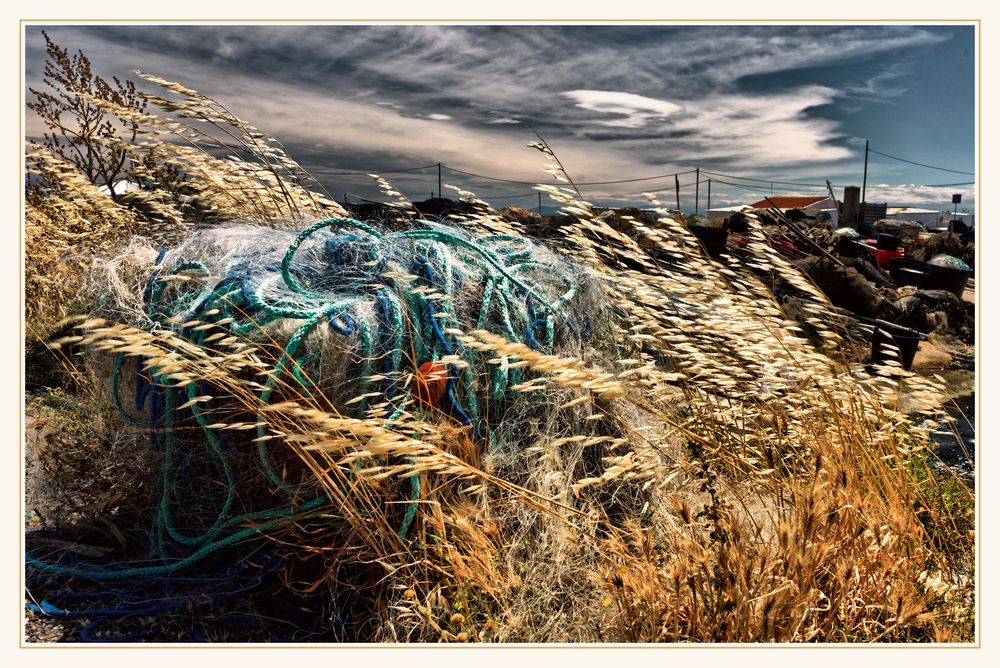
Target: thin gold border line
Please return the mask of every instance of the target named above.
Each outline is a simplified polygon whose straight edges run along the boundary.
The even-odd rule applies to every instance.
[[[21,23],[54,25],[138,23],[143,24],[176,25],[217,24],[248,25],[297,24],[301,25],[372,24],[414,24],[423,23],[443,25],[460,24],[518,24],[551,25],[583,24],[604,25],[621,23],[635,25],[707,24],[718,23],[735,25],[762,24],[780,25],[787,24],[844,24],[875,23],[889,25],[931,25],[949,23],[980,23],[982,18],[900,19],[851,19],[841,18],[819,19],[671,19],[610,18],[606,19],[431,19],[425,18],[375,19],[357,18],[335,19],[111,19],[32,19],[21,18]]]
[[[26,27],[22,20],[18,36],[19,79],[18,83],[20,115],[19,127],[20,137],[19,175],[21,180],[19,188],[18,212],[20,223],[18,230],[19,274],[18,279],[18,294],[21,316],[19,326],[19,364],[20,410],[18,418],[20,446],[19,469],[20,473],[19,488],[19,582],[21,586],[19,644],[23,648],[26,641],[26,612],[25,608],[26,588],[25,561],[26,552],[24,519],[26,486],[26,467],[25,463],[26,449],[25,427],[26,413],[25,356],[26,344],[25,340],[26,326],[25,317],[26,305],[24,289],[26,269],[26,261],[24,249],[25,219],[25,194],[24,190],[25,170],[25,86],[26,82],[25,33]]]
[[[982,145],[982,19],[724,19],[512,19],[493,21],[486,19],[404,19],[397,21],[358,19],[260,19],[245,21],[218,19],[21,19],[19,23],[19,140],[20,144],[19,171],[23,184],[24,172],[24,141],[25,31],[29,24],[48,25],[157,24],[191,25],[206,24],[253,25],[293,24],[310,25],[399,24],[405,23],[444,24],[510,24],[555,25],[578,24],[686,25],[690,24],[775,25],[802,23],[821,24],[839,23],[846,24],[876,23],[894,25],[968,24],[976,28],[977,74],[977,137],[976,213],[981,212]],[[20,224],[18,229],[20,270],[18,282],[21,317],[19,325],[19,380],[21,391],[20,412],[18,418],[20,445],[19,470],[19,580],[21,584],[19,648],[30,650],[61,649],[80,649],[80,644],[26,643],[24,598],[25,582],[24,559],[25,541],[23,528],[25,480],[25,422],[26,396],[24,384],[25,363],[24,282],[25,263],[24,244],[24,190],[21,186],[18,209]],[[975,643],[939,643],[924,645],[896,643],[875,645],[862,643],[824,644],[818,647],[845,649],[864,648],[981,649],[982,596],[981,591],[981,467],[983,456],[981,447],[977,447],[975,460],[976,552]],[[654,644],[644,643],[622,644],[476,644],[482,649],[550,649],[573,648],[602,649],[682,648],[763,649],[767,648],[814,649],[819,646],[812,644]],[[372,644],[319,644],[301,645],[251,644],[167,645],[179,649],[312,649],[437,648],[470,646],[428,643],[392,645]],[[976,421],[981,413],[981,387],[980,344],[982,337],[981,307],[982,291],[977,284],[976,295],[975,383],[976,393]],[[117,645],[93,644],[92,648],[163,649],[163,643],[151,644]],[[981,232],[977,224],[976,264],[979,265]],[[978,426],[974,426],[978,446],[982,440]]]
[[[974,460],[976,486],[974,499],[976,520],[975,525],[975,579],[975,608],[976,612],[975,625],[975,637],[977,648],[981,643],[982,597],[981,556],[982,545],[981,534],[982,491],[981,478],[981,467],[983,455],[981,444],[982,440],[978,429],[981,412],[982,399],[980,389],[981,371],[982,312],[981,307],[982,289],[980,285],[983,277],[981,273],[981,249],[979,241],[981,226],[977,222],[975,234],[977,238],[975,262],[980,271],[977,277],[975,296],[975,322],[976,326],[974,383],[976,390],[976,413],[973,429],[975,436],[976,454]],[[977,216],[982,210],[980,198],[982,189],[982,68],[982,28],[981,21],[976,21],[977,71],[977,122],[976,148],[977,152],[976,201],[975,209]]]

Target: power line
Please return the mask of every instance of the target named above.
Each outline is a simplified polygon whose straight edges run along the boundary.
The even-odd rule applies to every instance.
[[[712,172],[707,170],[701,170],[703,174],[708,174],[714,176],[719,176],[746,181],[751,181],[770,184],[789,185],[805,187],[809,187],[826,188],[826,184],[821,184],[783,181],[767,179],[762,179],[732,175],[728,174]],[[835,184],[833,187],[843,187],[843,186]]]
[[[611,181],[595,182],[578,182],[577,185],[593,186],[594,185],[606,185],[637,182],[662,179],[694,173],[698,170],[693,169],[676,173],[629,179]]]
[[[484,195],[477,193],[473,193],[476,198],[487,202],[492,201],[519,199],[530,197],[537,197],[538,191],[528,193],[510,194],[494,194]],[[354,193],[344,193],[347,197],[351,197],[373,203],[386,203],[370,199],[364,196]],[[407,196],[408,200],[412,202],[416,202],[420,201],[411,198]],[[372,195],[375,196],[382,196],[380,195]]]
[[[526,185],[537,185],[538,181],[530,181],[514,180],[488,176],[466,171],[456,169],[443,164],[442,165],[443,168],[449,171],[477,178],[493,181]],[[548,185],[562,185],[558,183],[553,184],[545,184]]]
[[[581,186],[606,185],[654,180],[672,177],[687,174],[693,173],[697,170],[693,169],[681,172],[629,179],[595,182],[576,182]],[[506,179],[479,174],[453,168],[447,165],[442,165],[443,168],[453,172],[487,180],[528,185],[535,185],[540,184],[536,181],[527,181]],[[551,183],[546,185],[562,185],[562,183]]]
[[[306,170],[307,172],[321,174],[325,176],[368,176],[373,173],[377,175],[418,171],[436,167],[438,163],[433,164],[416,167],[391,170],[373,170],[365,172],[351,172],[331,170],[325,170],[321,168],[313,170]]]
[[[478,198],[484,200],[492,200],[515,199],[530,197],[536,197],[538,193],[535,191],[530,193],[513,194],[507,195],[481,195],[477,193],[472,193]]]
[[[701,170],[702,174],[711,176],[714,182],[755,192],[763,192],[766,188],[753,187],[745,183],[736,183],[727,179],[771,185],[783,185],[814,188],[826,188],[826,184],[786,181],[752,177],[746,177],[707,170]],[[390,170],[378,170],[370,172],[353,172],[319,169],[314,172],[324,176],[366,176],[371,173],[384,174],[392,174],[419,171],[437,167],[438,163],[433,163],[428,165]],[[694,173],[698,170],[692,169],[675,173],[609,181],[591,182],[579,182],[581,186],[609,185],[650,181]],[[516,180],[490,176],[458,169],[442,164],[442,168],[460,174],[490,181],[527,185],[541,185],[537,182]],[[969,182],[934,184],[888,184],[873,186],[878,188],[893,187],[918,187],[931,188],[975,185],[975,181]],[[516,199],[534,195],[534,193],[526,193],[499,196],[491,195],[476,195],[483,199]],[[641,196],[644,192],[629,192],[627,193],[612,193],[613,197]],[[683,188],[693,186],[696,182],[692,182],[679,186]],[[666,192],[672,188],[665,187],[658,189]],[[697,183],[704,183],[709,179],[700,179]],[[835,183],[833,187],[845,187]],[[922,166],[927,166],[920,163],[912,163]],[[894,156],[886,156],[896,160]],[[307,174],[313,174],[307,170]]]
[[[877,151],[877,150],[868,148],[869,152],[885,157],[910,164],[936,170],[966,175],[975,176],[975,172],[969,172],[956,170],[930,165],[909,160],[901,158]]]
[[[734,183],[719,179],[713,179],[713,182],[727,185],[739,188],[753,192],[758,193],[762,192],[766,189],[748,185]]]

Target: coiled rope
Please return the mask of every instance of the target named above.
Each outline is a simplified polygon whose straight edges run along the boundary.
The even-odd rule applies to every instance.
[[[474,436],[496,447],[495,428],[505,415],[501,405],[524,378],[526,370],[487,363],[448,332],[447,322],[468,329],[486,329],[544,352],[552,352],[558,331],[579,342],[591,329],[587,314],[566,313],[577,292],[579,277],[563,262],[521,237],[497,235],[471,236],[442,225],[428,224],[412,229],[384,232],[354,219],[337,217],[320,221],[299,232],[279,262],[240,260],[222,268],[222,277],[212,277],[211,258],[181,260],[168,268],[166,251],[160,251],[144,292],[148,316],[155,327],[168,329],[195,345],[209,347],[208,334],[221,331],[245,341],[267,342],[269,327],[280,320],[297,322],[258,395],[261,408],[290,387],[308,398],[321,391],[321,357],[309,351],[309,339],[321,326],[329,327],[344,349],[356,352],[340,358],[352,366],[359,401],[351,407],[357,416],[367,415],[370,397],[378,393],[388,407],[382,413],[387,420],[398,417],[406,390],[402,378],[422,363],[447,357],[465,364],[450,363],[440,411],[469,428]],[[134,410],[127,410],[119,394],[126,356],[118,356],[112,374],[112,393],[118,409],[131,423],[145,424],[162,459],[161,493],[152,528],[149,563],[137,566],[95,563],[59,564],[28,555],[27,566],[41,573],[120,584],[134,578],[172,578],[209,557],[325,507],[329,500],[287,479],[273,460],[274,440],[266,440],[266,419],[257,414],[258,458],[270,484],[289,498],[287,504],[253,512],[235,512],[245,472],[235,470],[231,448],[211,425],[218,401],[195,402],[206,390],[202,381],[177,390],[163,371],[137,363]],[[408,502],[397,532],[405,539],[415,519],[421,489],[420,475],[411,475]],[[203,439],[177,436],[188,415],[193,418]],[[44,614],[64,614],[65,609],[45,601],[33,608]],[[125,597],[117,611],[124,614],[136,608]],[[180,283],[168,280],[181,274],[193,279]],[[382,377],[377,391],[373,393],[371,377]],[[102,608],[96,616],[104,618],[115,615]],[[309,245],[306,261],[297,260]],[[155,603],[142,610],[161,610]],[[322,233],[322,244],[311,243]]]

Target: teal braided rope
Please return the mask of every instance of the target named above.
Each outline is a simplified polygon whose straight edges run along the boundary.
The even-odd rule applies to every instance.
[[[554,340],[556,318],[577,293],[574,280],[556,266],[532,260],[531,244],[518,237],[502,235],[468,238],[440,229],[415,229],[385,234],[352,218],[329,218],[301,230],[283,254],[279,274],[256,278],[248,265],[240,278],[240,265],[232,266],[227,286],[196,293],[185,292],[185,285],[155,279],[148,306],[150,319],[218,308],[232,335],[247,338],[261,335],[268,324],[283,319],[300,321],[259,394],[260,407],[266,406],[283,379],[308,392],[316,386],[307,372],[319,363],[315,354],[298,355],[306,339],[318,324],[335,313],[345,313],[364,300],[385,299],[380,318],[373,308],[352,311],[361,363],[359,386],[362,394],[368,394],[378,355],[388,354],[387,368],[396,376],[404,367],[404,352],[411,349],[415,362],[440,357],[445,347],[429,321],[431,312],[439,316],[440,324],[461,324],[456,301],[455,262],[480,270],[481,302],[472,314],[479,329],[492,329],[517,342],[525,335],[519,329],[529,322],[523,295],[530,296],[546,326],[541,344],[550,351]],[[95,572],[50,565],[64,574],[109,579],[174,572],[234,543],[272,529],[292,515],[292,505],[255,514],[231,515],[236,495],[237,476],[218,436],[208,428],[211,414],[210,405],[188,407],[206,440],[203,452],[227,490],[217,503],[220,510],[200,524],[209,527],[191,536],[177,528],[169,489],[181,479],[186,464],[176,461],[174,433],[177,426],[177,409],[172,389],[166,388],[167,410],[164,415],[165,451],[164,490],[153,535],[165,560],[172,548],[182,552],[181,558],[155,566]],[[300,246],[319,230],[336,227],[354,228],[366,234],[377,260],[354,266],[357,271],[341,287],[359,294],[330,303],[330,297],[310,291],[297,280],[292,266]],[[426,293],[381,277],[386,261],[394,262],[393,270],[409,268],[399,251],[407,245],[424,254],[437,276],[435,288],[449,298],[429,303]],[[481,363],[480,355],[445,333],[444,339],[467,364],[456,379],[455,396],[466,404],[469,417],[478,423],[481,417],[475,368]],[[410,491],[398,533],[403,540],[412,530],[419,508],[421,481],[414,457],[408,457]],[[521,382],[525,371],[490,365],[488,389],[495,400],[508,395],[510,386]],[[268,479],[292,498],[299,498],[303,489],[290,483],[276,470],[265,441],[258,442],[258,454]],[[561,278],[567,287],[553,302],[525,272],[534,268]],[[117,358],[112,380],[116,406],[128,418],[119,394],[124,356]],[[193,261],[177,265],[172,272],[193,271],[211,275],[204,263]],[[180,332],[194,343],[205,345],[205,333]],[[226,533],[258,518],[264,524]],[[497,446],[493,428],[487,433],[491,450]],[[193,383],[186,388],[188,400],[196,397]],[[320,494],[308,504],[321,504],[328,501]],[[257,427],[258,437],[266,435],[263,423]],[[367,398],[357,407],[364,415]],[[162,377],[151,380],[163,386]],[[184,556],[185,548],[197,548]]]
[[[209,446],[210,455],[221,469],[226,484],[226,498],[212,525],[198,536],[186,536],[175,529],[173,521],[170,500],[170,492],[173,486],[173,468],[171,464],[173,453],[173,431],[168,424],[165,436],[166,444],[164,458],[164,487],[161,499],[160,510],[167,533],[174,541],[187,545],[199,545],[211,539],[217,534],[227,517],[236,497],[236,480],[228,458],[222,450],[220,440],[213,430],[208,428],[208,423],[197,404],[193,404],[189,408],[200,426]],[[197,397],[193,383],[186,388],[189,401]],[[171,392],[167,392],[168,405],[172,404]],[[167,415],[172,415],[172,405]]]
[[[515,285],[539,301],[545,308],[550,310],[550,306],[545,297],[527,285],[521,282],[511,275],[486,249],[457,235],[434,230],[415,230],[397,234],[400,238],[415,239],[431,239],[445,242],[470,249],[479,254],[489,265]]]
[[[256,535],[263,535],[266,530],[281,526],[301,512],[311,510],[327,502],[326,498],[317,498],[306,504],[298,511],[288,508],[277,509],[240,517],[239,521],[249,521],[256,519],[254,515],[261,518],[269,516],[273,519],[259,526],[245,528],[221,539],[203,544],[199,549],[186,557],[168,564],[157,566],[137,567],[109,570],[99,570],[68,567],[44,562],[26,555],[26,564],[54,574],[85,578],[97,581],[112,581],[144,576],[172,574],[224,548]]]
[[[260,395],[261,407],[266,406],[270,397],[274,390],[280,377],[289,363],[298,364],[293,357],[308,334],[316,325],[333,312],[347,309],[356,302],[329,304],[312,315],[304,324],[299,327],[289,340],[282,355],[279,359],[264,385]],[[296,493],[296,488],[290,485],[274,470],[267,452],[267,442],[262,440],[258,442],[258,454],[267,475],[269,479],[285,492],[292,494]],[[257,430],[258,438],[263,438],[266,434],[263,425],[258,425]],[[257,417],[261,422],[265,422],[263,414],[259,412]]]
[[[369,391],[371,382],[370,378],[373,374],[373,339],[369,323],[365,318],[359,318],[357,326],[363,349],[361,360],[362,367],[360,372],[361,376],[359,380],[360,395],[362,398],[358,405],[359,413],[363,415],[367,408]]]
[[[409,501],[398,531],[399,538],[405,539],[415,519],[418,508],[418,503],[421,496],[421,477],[416,468],[414,456],[408,456],[407,460],[411,465],[413,469],[409,476],[411,491]]]
[[[310,294],[290,275],[290,268],[292,260],[302,242],[318,230],[337,225],[341,225],[355,227],[364,231],[377,239],[382,239],[383,235],[372,227],[353,219],[338,217],[333,217],[316,223],[308,227],[300,233],[288,248],[283,258],[281,268],[281,274],[284,281],[289,288],[296,292]]]

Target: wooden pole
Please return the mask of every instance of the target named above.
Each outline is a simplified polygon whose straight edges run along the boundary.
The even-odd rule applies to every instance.
[[[700,174],[700,168],[696,168],[696,180],[695,187],[696,185],[695,208],[695,213],[698,213],[699,207],[699,196]]]
[[[675,174],[675,183],[676,205],[677,211],[681,211],[680,198],[680,191],[679,178],[677,174]]]
[[[866,140],[865,155],[864,163],[863,182],[861,197],[861,201],[862,203],[866,202],[866,194],[867,172],[868,163],[869,147],[869,140]]]

